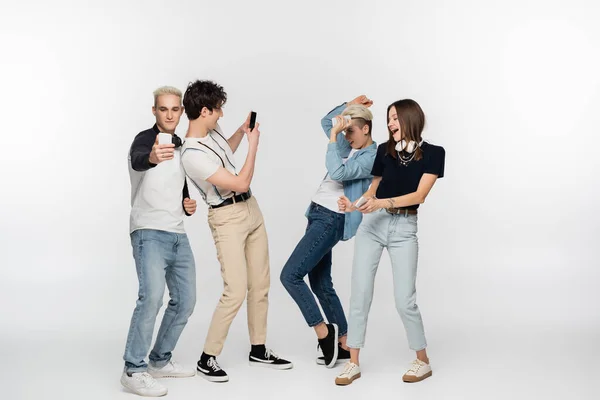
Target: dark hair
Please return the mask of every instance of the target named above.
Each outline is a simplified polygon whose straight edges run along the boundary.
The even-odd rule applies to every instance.
[[[389,113],[391,108],[394,107],[396,111],[398,118],[401,131],[405,140],[420,143],[422,139],[422,134],[425,124],[425,117],[424,113],[419,105],[416,101],[409,99],[404,99],[392,103],[387,109],[387,118],[389,138],[387,146],[386,153],[390,155],[394,158],[398,158],[395,149],[396,143],[394,140],[392,131],[389,128]],[[422,150],[419,146],[416,150],[415,160],[420,160],[422,157]]]
[[[352,117],[352,121],[356,121],[357,122],[357,126],[361,129],[366,125],[370,128],[369,129],[368,135],[372,135],[372,122],[371,120],[367,120],[363,118],[357,117],[353,118]]]
[[[199,117],[203,108],[205,107],[212,112],[215,108],[219,108],[223,106],[227,99],[227,95],[222,86],[207,80],[197,80],[194,82],[189,83],[184,95],[183,102],[185,112],[189,120],[195,120]]]

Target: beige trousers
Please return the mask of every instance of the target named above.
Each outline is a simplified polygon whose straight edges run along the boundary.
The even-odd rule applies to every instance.
[[[265,344],[266,339],[268,304],[268,295],[270,284],[270,273],[267,235],[262,214],[254,195],[246,201],[214,209],[209,209],[208,220],[213,236],[221,269],[224,291],[214,312],[203,351],[210,355],[218,356],[221,352],[232,322],[247,295],[247,311],[249,335],[251,344]]]

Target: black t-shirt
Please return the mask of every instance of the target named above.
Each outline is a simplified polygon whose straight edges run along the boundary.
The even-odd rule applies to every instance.
[[[402,196],[416,191],[423,173],[436,174],[441,179],[444,175],[445,151],[443,147],[437,146],[425,142],[420,146],[423,152],[423,156],[419,161],[412,160],[405,166],[401,164],[398,159],[386,154],[387,142],[379,145],[371,173],[374,176],[380,176],[382,178],[375,196],[382,199]],[[413,205],[406,208],[413,209],[417,209],[419,205]]]

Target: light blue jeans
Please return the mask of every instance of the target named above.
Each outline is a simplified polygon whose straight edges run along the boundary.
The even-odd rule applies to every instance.
[[[126,373],[145,372],[148,366],[145,360],[150,348],[157,315],[162,305],[166,282],[169,290],[170,299],[159,330],[154,347],[148,358],[154,367],[161,368],[170,361],[172,352],[194,308],[196,300],[196,279],[194,258],[187,235],[156,230],[142,229],[131,233],[131,241],[139,283],[138,299],[132,317],[124,355]]]
[[[416,302],[416,281],[418,257],[417,215],[393,215],[384,210],[380,210],[371,214],[366,214],[358,230],[355,241],[349,314],[349,327],[347,345],[352,348],[360,348],[364,346],[368,316],[373,297],[375,277],[384,247],[388,250],[391,261],[396,308],[401,318],[406,331],[410,348],[416,352],[427,347],[421,315]]]

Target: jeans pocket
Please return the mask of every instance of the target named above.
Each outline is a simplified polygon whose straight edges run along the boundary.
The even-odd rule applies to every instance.
[[[400,216],[398,224],[397,229],[409,235],[413,235],[417,233],[418,229],[417,216],[415,215],[409,215],[406,217]]]
[[[336,213],[320,205],[314,204],[314,208],[311,209],[311,213],[308,215],[312,215],[312,221],[320,221],[329,228],[333,229],[336,222]]]
[[[415,227],[418,225],[418,216],[416,215],[409,215],[406,217],[407,223]]]
[[[133,248],[137,248],[141,246],[143,242],[143,234],[144,230],[142,229],[138,229],[130,234],[131,244]]]

